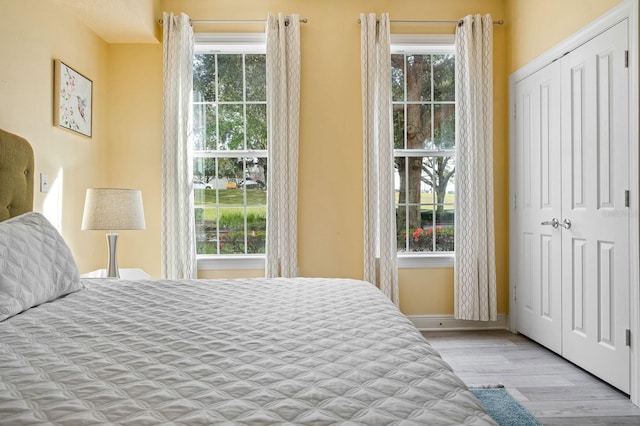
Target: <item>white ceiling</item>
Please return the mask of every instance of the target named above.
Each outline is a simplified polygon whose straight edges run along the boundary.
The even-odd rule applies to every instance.
[[[67,8],[99,36],[108,43],[158,43],[157,35],[159,31],[158,24],[155,12],[158,0],[56,0],[61,6]]]

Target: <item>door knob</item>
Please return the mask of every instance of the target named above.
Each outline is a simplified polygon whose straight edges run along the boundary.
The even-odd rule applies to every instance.
[[[571,221],[569,219],[565,219],[560,223],[557,225],[561,226],[566,229],[570,229],[572,224],[571,225]]]
[[[541,225],[549,225],[553,227],[554,228],[558,228],[558,227],[560,224],[559,220],[556,218],[551,218],[553,219],[549,221],[545,221],[541,222]]]

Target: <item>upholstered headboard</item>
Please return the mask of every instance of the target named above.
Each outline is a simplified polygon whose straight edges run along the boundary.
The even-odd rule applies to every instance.
[[[28,212],[33,210],[34,176],[34,156],[32,147],[26,139],[0,129],[0,221]]]

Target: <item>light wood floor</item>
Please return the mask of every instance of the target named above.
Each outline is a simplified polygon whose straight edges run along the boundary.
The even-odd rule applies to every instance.
[[[631,403],[627,396],[552,352],[521,335],[500,331],[438,331],[422,333],[468,386],[476,386],[501,384],[544,425],[640,425],[640,409]]]

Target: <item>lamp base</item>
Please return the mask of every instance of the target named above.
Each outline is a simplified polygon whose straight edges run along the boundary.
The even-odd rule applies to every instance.
[[[108,248],[107,277],[119,278],[119,271],[117,263],[117,258],[116,254],[118,234],[116,233],[107,233],[106,236]]]

